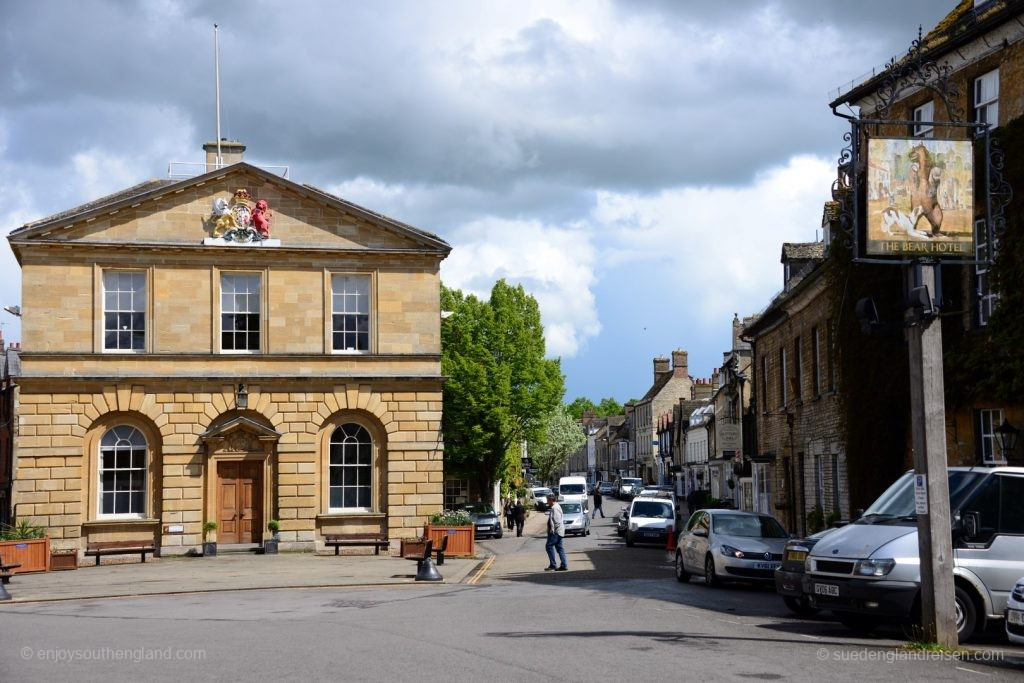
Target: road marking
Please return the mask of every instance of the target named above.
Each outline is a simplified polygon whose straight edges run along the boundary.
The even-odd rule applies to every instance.
[[[820,637],[804,634],[797,634],[802,637],[815,640],[821,640],[821,638]]]
[[[471,579],[466,583],[473,585],[477,583],[482,576],[490,567],[494,562],[497,557],[493,555],[485,561],[483,565]]]
[[[991,676],[992,674],[982,672],[958,666],[959,667],[954,667],[958,670],[985,676]]]

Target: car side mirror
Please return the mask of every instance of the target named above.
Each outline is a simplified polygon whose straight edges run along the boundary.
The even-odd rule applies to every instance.
[[[853,516],[852,521],[854,521],[858,520],[862,517],[864,513],[864,508],[860,508],[855,510]]]
[[[693,535],[706,538],[708,535],[708,533],[706,529],[696,529],[693,531]]]
[[[980,513],[975,511],[964,513],[962,517],[963,523],[963,530],[964,536],[968,539],[976,538],[979,534],[980,524]]]

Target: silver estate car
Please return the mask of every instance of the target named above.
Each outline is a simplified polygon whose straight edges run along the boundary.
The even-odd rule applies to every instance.
[[[774,581],[774,571],[781,566],[782,554],[789,536],[780,523],[770,515],[724,509],[699,510],[693,514],[678,539],[675,561],[676,577],[681,582],[687,582],[692,574],[703,575],[705,584],[713,587],[723,580],[761,581],[768,582]]]

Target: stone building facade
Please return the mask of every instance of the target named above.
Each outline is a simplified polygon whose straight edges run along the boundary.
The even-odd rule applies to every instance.
[[[688,368],[687,351],[677,349],[672,353],[671,366],[668,358],[658,357],[653,360],[654,373],[651,387],[635,405],[633,412],[633,450],[638,468],[636,476],[641,477],[645,483],[668,484],[669,473],[665,464],[660,456],[657,444],[657,418],[672,409],[673,405],[681,398],[690,397],[692,382]]]
[[[201,544],[203,523],[216,522],[218,543],[258,543],[268,535],[267,521],[280,520],[282,548],[314,549],[326,533],[381,532],[393,538],[414,536],[443,500],[441,412],[439,265],[451,248],[440,238],[240,161],[187,180],[152,181],[12,231],[8,239],[23,271],[23,336],[12,493],[14,515],[46,526],[54,547],[83,550],[89,541],[148,540],[167,554],[183,553]],[[272,214],[269,236],[255,237],[257,199],[266,201]]]
[[[963,0],[922,39],[922,58],[949,68],[950,103],[963,120],[987,123],[995,130],[1024,115],[1024,5],[1010,0]],[[859,108],[863,116],[899,121],[924,121],[929,123],[879,126],[876,134],[882,136],[933,138],[963,138],[965,129],[941,126],[952,117],[941,97],[929,88],[909,88],[897,94],[887,115],[879,111],[882,76],[858,84],[838,95],[830,105],[837,108],[848,104]],[[998,464],[1006,462],[997,446],[994,431],[1005,420],[1019,428],[1024,427],[1024,405],[1019,400],[1003,403],[991,397],[982,397],[965,405],[946,405],[947,458],[951,465]],[[944,277],[944,285],[958,303],[964,335],[978,343],[988,340],[988,320],[999,303],[999,293],[992,285],[989,265],[962,267],[960,278]],[[998,244],[988,245],[983,194],[978,194],[975,203],[975,250],[982,258],[997,256]],[[1014,196],[1021,194],[1020,178],[1009,178]],[[983,178],[984,169],[975,169],[976,177]],[[908,468],[912,459],[908,451],[906,461]]]
[[[783,290],[764,311],[745,326],[743,335],[752,346],[752,377],[757,437],[756,452],[751,454],[755,510],[773,514],[792,532],[805,534],[809,526],[818,527],[830,516],[849,519],[849,494],[840,407],[837,399],[830,334],[831,316],[824,274],[824,243],[784,244],[782,259],[788,279]]]

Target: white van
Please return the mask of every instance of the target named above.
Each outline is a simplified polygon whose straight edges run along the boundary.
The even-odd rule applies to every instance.
[[[920,568],[914,493],[913,470],[894,482],[857,521],[829,533],[815,544],[807,557],[803,591],[814,607],[832,610],[844,625],[864,632],[885,621],[914,619],[919,608]],[[1014,584],[1024,571],[1024,467],[948,467],[954,562],[956,625],[960,642],[986,626],[986,622],[1002,620]]]
[[[560,477],[558,488],[560,501],[573,502],[578,502],[582,504],[584,510],[589,509],[589,500],[587,492],[587,481],[585,477],[579,476]]]

